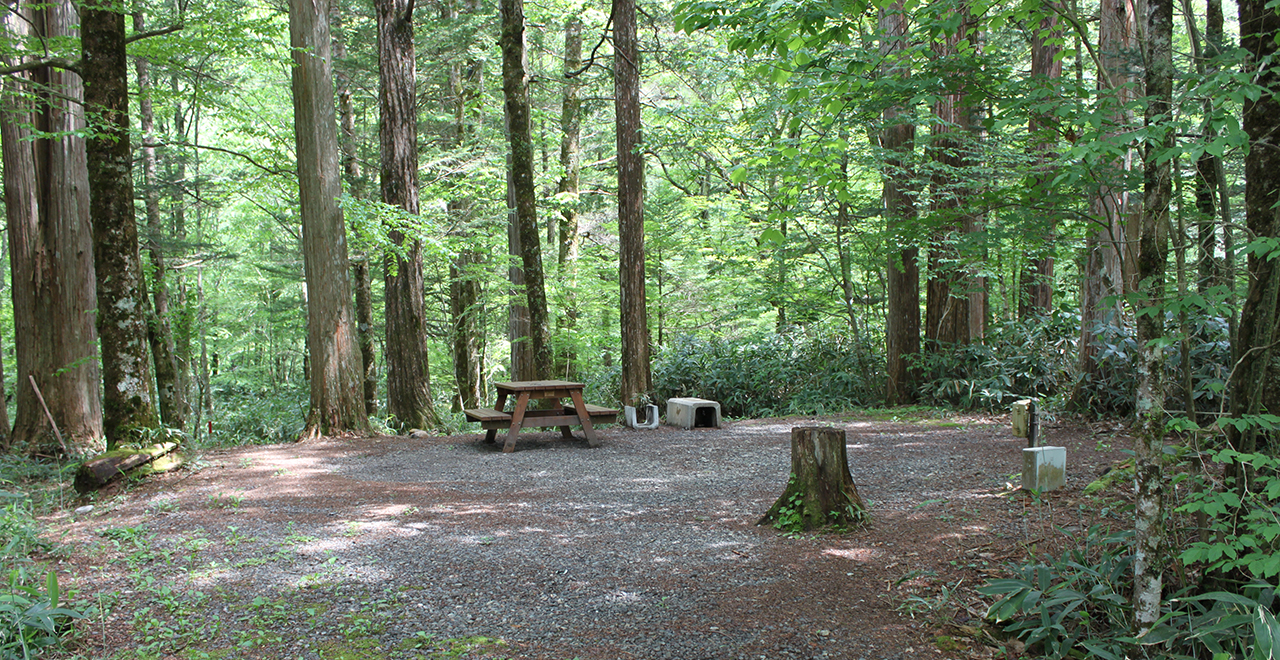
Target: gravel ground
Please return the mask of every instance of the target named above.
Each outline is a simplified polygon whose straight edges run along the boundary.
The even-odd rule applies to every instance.
[[[998,573],[1000,562],[1061,524],[1097,468],[1116,457],[1078,429],[1049,430],[1050,442],[1067,445],[1073,462],[1068,489],[1034,508],[1008,495],[1010,474],[1020,469],[1021,440],[1010,436],[1003,421],[973,418],[896,423],[830,418],[819,421],[846,429],[853,480],[872,507],[873,527],[851,533],[790,538],[754,524],[787,484],[790,428],[815,422],[797,419],[737,422],[712,431],[606,429],[598,449],[553,433],[525,432],[512,455],[474,435],[419,439],[392,437],[341,439],[217,452],[201,457],[193,470],[157,477],[100,499],[88,515],[59,514],[49,521],[73,550],[59,562],[83,602],[101,604],[104,613],[82,624],[75,651],[90,657],[378,658],[453,652],[462,657],[559,658],[820,658],[881,659],[991,657],[995,650],[973,639],[942,646],[935,640],[949,626],[976,623],[982,604],[947,590]]]

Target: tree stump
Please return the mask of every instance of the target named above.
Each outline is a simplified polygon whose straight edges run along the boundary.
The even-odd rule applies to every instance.
[[[794,427],[791,436],[791,478],[784,493],[757,524],[769,523],[788,532],[806,531],[828,526],[855,528],[870,523],[870,516],[857,491],[848,467],[846,436],[843,430],[826,427]]]

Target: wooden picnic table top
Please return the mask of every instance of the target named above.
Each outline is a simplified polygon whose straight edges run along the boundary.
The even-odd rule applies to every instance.
[[[583,383],[560,380],[535,380],[531,381],[517,381],[497,382],[493,382],[494,388],[516,392],[546,390],[554,390],[558,389],[565,390],[582,389],[586,386]]]

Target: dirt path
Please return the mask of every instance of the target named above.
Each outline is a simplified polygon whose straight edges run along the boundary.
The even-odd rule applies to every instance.
[[[49,521],[74,551],[59,562],[82,602],[100,605],[105,613],[82,624],[79,652],[90,657],[337,658],[437,657],[580,658],[991,658],[996,650],[962,635],[983,609],[968,591],[1034,546],[1041,551],[1062,543],[1059,528],[1078,529],[1098,515],[1080,492],[1126,445],[1077,427],[1049,427],[1045,443],[1068,447],[1068,488],[1036,501],[1014,494],[1024,441],[1010,436],[1006,419],[955,417],[902,423],[831,417],[816,421],[846,429],[853,478],[872,509],[873,527],[851,533],[790,538],[753,524],[784,488],[789,468],[789,430],[813,419],[743,421],[716,431],[605,429],[601,448],[550,433],[525,433],[515,454],[502,454],[475,434],[442,438],[327,439],[310,444],[244,448],[204,455],[192,471],[159,477],[100,499],[88,515],[62,514]]]

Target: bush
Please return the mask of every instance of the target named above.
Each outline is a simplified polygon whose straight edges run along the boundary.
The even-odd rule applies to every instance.
[[[1080,546],[1067,552],[1060,560],[1049,556],[1015,569],[1015,578],[991,580],[977,592],[997,598],[987,611],[987,618],[1027,645],[1029,651],[1046,658],[1093,657],[1109,660],[1133,658],[1191,659],[1210,657],[1223,660],[1251,657],[1270,658],[1271,640],[1280,639],[1280,628],[1272,614],[1276,587],[1266,583],[1252,583],[1236,593],[1221,592],[1199,593],[1189,587],[1163,603],[1162,617],[1141,640],[1132,636],[1132,552],[1128,545],[1131,532],[1108,535],[1096,526],[1088,531]]]
[[[1097,349],[1098,374],[1083,378],[1078,385],[1086,409],[1095,413],[1108,412],[1127,415],[1133,409],[1137,384],[1137,343],[1134,329],[1126,325],[1116,325],[1110,316],[1094,326],[1094,345]],[[1193,394],[1198,412],[1209,413],[1221,410],[1230,360],[1230,345],[1226,318],[1202,317],[1191,322],[1189,346]],[[1170,386],[1166,391],[1166,407],[1175,410],[1185,410],[1182,371],[1182,342],[1175,341],[1164,349],[1166,381]],[[1166,325],[1172,331],[1177,327],[1175,315],[1167,314]]]
[[[741,338],[719,338],[703,339],[683,335],[657,353],[653,369],[653,383],[659,402],[678,397],[698,397],[718,401],[725,416],[760,417],[795,414],[824,414],[873,404],[882,400],[883,358],[868,342],[837,335],[810,335],[798,331]]]
[[[62,482],[66,476],[74,473],[74,465],[64,466],[24,459],[11,455],[0,458],[0,540],[0,568],[5,576],[0,598],[0,660],[32,658],[43,649],[58,645],[69,622],[83,616],[80,612],[60,606],[60,592],[56,572],[37,570],[32,555],[52,549],[52,545],[40,536],[42,529],[35,516],[37,512],[47,509],[68,486]]]
[[[1067,312],[1056,313],[1026,321],[1012,321],[994,325],[989,330],[983,343],[976,342],[947,348],[929,347],[915,359],[915,366],[923,373],[920,393],[925,404],[950,406],[967,409],[1004,410],[1011,401],[1027,397],[1049,397],[1061,393],[1070,385],[1078,333],[1079,315]]]

